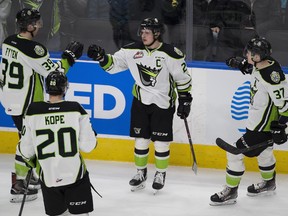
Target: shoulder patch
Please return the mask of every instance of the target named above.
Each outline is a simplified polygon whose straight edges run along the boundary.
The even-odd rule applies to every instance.
[[[260,70],[259,71],[261,76],[264,80],[272,85],[276,85],[280,83],[281,81],[285,80],[285,75],[281,67],[277,61],[271,61],[271,65],[267,67]]]
[[[179,49],[176,47],[174,47],[174,51],[180,56],[184,56],[183,52]]]
[[[280,81],[281,80],[280,73],[276,71],[273,71],[270,75],[271,80],[275,83],[278,84]]]
[[[45,50],[42,46],[38,45],[37,44],[34,48],[35,53],[40,56],[44,56],[45,54]]]
[[[161,47],[157,50],[164,52],[171,57],[177,59],[181,59],[185,57],[184,53],[179,49],[178,48],[173,46],[173,45],[165,43],[163,43]]]

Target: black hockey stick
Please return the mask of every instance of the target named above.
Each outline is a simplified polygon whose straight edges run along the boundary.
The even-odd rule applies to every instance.
[[[218,138],[216,140],[216,144],[221,148],[226,151],[235,155],[242,154],[256,149],[261,147],[265,147],[273,144],[273,140],[271,140],[265,141],[249,147],[248,148],[244,148],[240,149],[231,145],[223,140],[224,139]]]
[[[186,130],[189,142],[192,155],[193,159],[192,170],[193,170],[196,175],[197,173],[197,164],[195,152],[194,150],[192,141],[188,125],[186,117],[185,116],[184,121]]]
[[[23,198],[20,209],[19,214],[18,216],[21,216],[22,214],[22,210],[23,212],[24,205],[28,191],[28,187],[32,176],[33,168],[32,168],[28,171],[28,175],[27,179],[28,177],[27,181],[26,186],[24,193]]]

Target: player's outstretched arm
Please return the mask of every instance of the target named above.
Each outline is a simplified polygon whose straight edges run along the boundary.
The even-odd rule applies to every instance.
[[[62,55],[62,59],[67,59],[68,62],[70,66],[73,66],[76,60],[80,58],[81,57],[83,52],[84,46],[82,43],[75,41],[73,41],[69,43],[66,48]]]
[[[244,75],[247,74],[251,74],[253,69],[253,65],[249,64],[247,60],[248,59],[246,59],[242,57],[237,57],[233,56],[235,57],[231,57],[226,60],[226,65],[234,69],[239,69]]]
[[[90,58],[91,58],[96,61],[102,62],[104,59],[106,55],[105,52],[105,50],[101,47],[97,45],[93,44],[91,45],[90,45],[87,52],[87,56]]]

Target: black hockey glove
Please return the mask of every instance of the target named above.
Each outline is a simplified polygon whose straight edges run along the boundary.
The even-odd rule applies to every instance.
[[[84,45],[82,43],[74,41],[71,41],[67,46],[65,51],[63,52],[62,57],[63,59],[67,59],[70,66],[73,66],[74,62],[75,64],[76,59],[79,59],[82,55],[84,47]]]
[[[253,69],[253,65],[249,64],[247,60],[247,59],[240,57],[231,57],[226,60],[226,65],[230,67],[235,69],[239,69],[244,75],[247,74],[251,74]]]
[[[287,140],[287,136],[285,130],[287,126],[286,124],[281,124],[277,121],[272,121],[270,127],[270,131],[272,134],[273,139],[275,143],[279,145],[285,143]]]
[[[90,45],[88,49],[87,54],[88,57],[94,59],[92,60],[101,61],[104,59],[105,55],[105,50],[99,46],[94,44]]]
[[[190,93],[188,92],[184,93],[178,93],[178,102],[177,115],[182,119],[188,117],[190,112],[192,99],[193,99]]]

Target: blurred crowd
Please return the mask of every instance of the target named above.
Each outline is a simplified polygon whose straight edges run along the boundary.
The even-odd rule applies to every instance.
[[[109,44],[108,51],[113,52],[117,50],[125,44],[138,40],[137,31],[140,21],[147,17],[156,17],[163,21],[166,31],[164,42],[172,43],[185,52],[186,50],[186,42],[189,38],[186,34],[187,28],[191,28],[193,35],[191,35],[193,50],[193,60],[210,61],[223,61],[228,57],[235,55],[241,55],[244,45],[253,37],[258,35],[264,37],[270,37],[274,36],[273,31],[288,31],[287,5],[286,0],[193,0],[193,4],[188,4],[188,0],[72,0],[21,0],[17,1],[7,0],[0,0],[0,44],[7,35],[14,34],[16,27],[14,18],[17,11],[22,8],[27,7],[38,9],[41,13],[44,25],[40,35],[35,39],[47,46],[50,51],[54,51],[63,50],[65,45],[70,41],[74,39],[80,40],[88,44],[92,42],[102,45]],[[186,12],[189,8],[193,15],[193,20],[186,20]],[[273,39],[271,39],[273,48]]]

